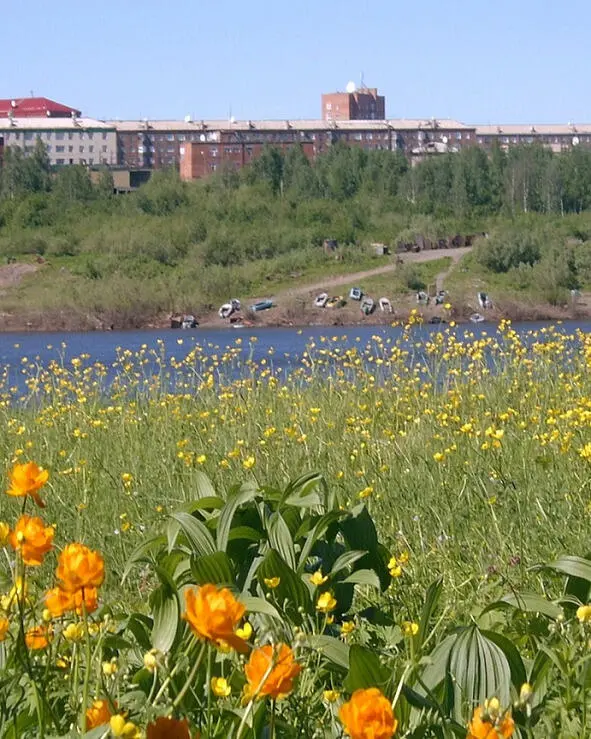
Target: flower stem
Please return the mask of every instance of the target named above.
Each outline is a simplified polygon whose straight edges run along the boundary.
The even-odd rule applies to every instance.
[[[84,590],[82,590],[82,610],[85,633],[85,671],[83,688],[81,714],[80,715],[80,725],[82,733],[86,733],[86,712],[87,708],[91,666],[91,654],[90,635],[88,625],[88,616],[85,603]]]
[[[173,708],[176,708],[182,700],[184,696],[194,679],[198,669],[200,667],[207,645],[204,643],[192,669],[180,692],[176,697],[173,703]]]

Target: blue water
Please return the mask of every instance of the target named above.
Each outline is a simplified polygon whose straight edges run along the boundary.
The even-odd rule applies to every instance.
[[[291,368],[301,363],[302,356],[312,341],[319,347],[322,337],[336,339],[342,350],[352,346],[364,347],[375,335],[394,342],[403,334],[401,327],[381,326],[356,327],[256,328],[211,330],[198,328],[184,331],[167,329],[115,332],[57,333],[0,333],[0,369],[8,366],[10,381],[20,387],[22,380],[23,357],[43,368],[53,359],[68,365],[72,358],[85,354],[89,355],[88,363],[100,362],[108,368],[109,375],[114,375],[116,370],[113,366],[121,349],[136,352],[145,346],[150,357],[150,349],[157,354],[181,359],[196,345],[200,345],[204,354],[220,354],[227,347],[236,347],[236,340],[241,338],[240,357],[243,361],[250,359],[259,364],[263,359],[277,374],[288,373]],[[493,323],[458,325],[452,329],[445,325],[428,325],[412,328],[414,340],[410,345],[421,344],[423,340],[436,333],[449,330],[462,337],[466,331],[476,337],[497,332],[497,325]],[[567,321],[557,327],[562,333],[571,334],[578,330],[591,333],[591,322]],[[512,325],[514,329],[525,336],[552,324],[544,321]],[[421,349],[417,348],[414,360],[423,360]],[[150,361],[144,369],[146,376],[150,375],[151,368]]]

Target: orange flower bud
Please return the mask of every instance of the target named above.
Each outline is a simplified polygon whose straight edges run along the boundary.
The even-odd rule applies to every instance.
[[[32,651],[45,649],[48,646],[51,634],[49,628],[44,625],[31,628],[25,633],[25,642],[27,647]]]
[[[34,500],[38,506],[42,507],[46,506],[38,494],[38,490],[42,488],[46,483],[49,477],[49,472],[40,467],[35,462],[29,462],[24,464],[16,464],[10,474],[10,479],[11,487],[6,491],[8,495],[19,497],[30,495]]]
[[[494,712],[489,712],[479,706],[474,709],[473,717],[468,726],[468,730],[467,739],[507,739],[512,736],[514,729],[514,721],[509,713],[498,715],[493,715]]]
[[[219,588],[212,584],[207,584],[197,588],[191,588],[186,591],[186,611],[183,617],[187,620],[193,632],[198,638],[210,641],[216,645],[225,642],[238,651],[244,653],[248,651],[248,646],[245,641],[236,635],[235,631],[246,610],[243,604],[239,602],[227,588]]]
[[[147,739],[190,739],[190,734],[188,724],[186,720],[178,720],[171,717],[158,717],[155,721],[150,723],[147,727]]]
[[[74,592],[82,589],[100,587],[104,579],[104,560],[100,553],[92,550],[80,543],[71,543],[64,548],[59,557],[56,574],[61,583],[60,587],[67,592]]]
[[[102,699],[96,699],[86,711],[86,731],[89,731],[103,725],[107,724],[110,720],[112,713],[106,700]]]
[[[352,695],[350,700],[342,706],[339,712],[339,718],[343,725],[346,734],[353,739],[389,739],[395,734],[398,724],[394,717],[392,707],[389,700],[376,688],[356,690]]]
[[[54,534],[54,530],[51,526],[46,526],[42,519],[22,514],[9,538],[11,546],[16,550],[21,552],[22,557],[25,564],[31,566],[37,566],[41,565],[44,557],[47,552],[51,550]]]
[[[275,648],[271,645],[266,645],[253,651],[244,669],[248,684],[245,690],[245,696],[249,699],[254,697],[261,698],[268,696],[275,699],[285,696],[293,690],[293,681],[301,671],[301,666],[295,661],[292,649],[284,644],[279,644]]]

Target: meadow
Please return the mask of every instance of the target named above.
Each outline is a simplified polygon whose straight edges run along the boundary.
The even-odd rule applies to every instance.
[[[591,561],[585,558],[589,551],[591,435],[591,336],[550,327],[519,335],[508,321],[481,337],[449,327],[419,339],[412,316],[396,340],[377,335],[352,347],[331,334],[310,344],[288,378],[277,375],[273,350],[259,363],[240,359],[246,336],[226,346],[187,349],[180,338],[173,357],[144,348],[135,354],[121,347],[115,367],[105,367],[86,355],[64,362],[22,357],[20,388],[5,370],[0,395],[0,442],[6,463],[6,494],[0,502],[0,534],[4,549],[0,571],[0,736],[179,737],[421,737],[588,737]],[[42,516],[38,527],[18,515]]]

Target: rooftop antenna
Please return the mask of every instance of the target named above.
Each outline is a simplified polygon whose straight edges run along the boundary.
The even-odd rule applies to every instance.
[[[34,96],[34,91],[32,90],[30,90],[30,97],[33,98]]]
[[[364,73],[365,72],[361,71],[360,80],[360,86],[362,90],[365,90],[366,88],[364,80]]]

